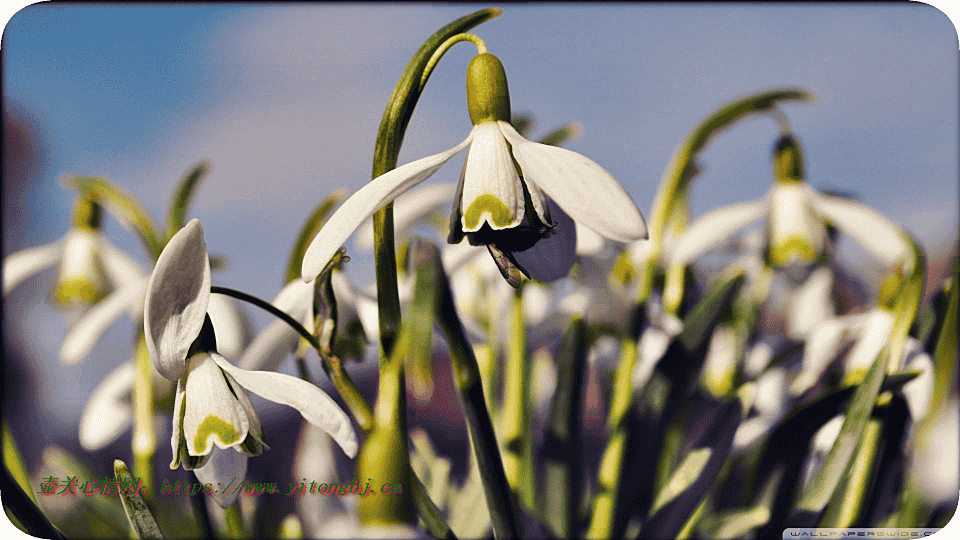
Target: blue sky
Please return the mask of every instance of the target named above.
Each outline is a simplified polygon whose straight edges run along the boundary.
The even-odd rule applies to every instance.
[[[34,119],[46,157],[25,199],[29,207],[21,238],[4,238],[4,252],[55,240],[66,231],[72,194],[58,187],[63,174],[104,175],[132,192],[160,219],[178,178],[201,158],[212,162],[212,172],[198,193],[191,217],[201,218],[211,252],[229,255],[230,266],[213,281],[269,299],[280,290],[287,254],[304,218],[327,193],[341,186],[352,192],[369,180],[375,135],[386,101],[405,64],[426,37],[451,20],[485,6],[373,5],[236,6],[228,4],[140,6],[70,4],[57,6],[37,4],[10,18],[3,35],[4,104]],[[814,92],[815,102],[783,106],[805,149],[809,182],[816,188],[844,190],[903,225],[935,253],[954,237],[958,226],[958,45],[956,29],[942,12],[924,4],[866,5],[862,4],[738,5],[507,5],[504,14],[474,30],[506,66],[514,111],[536,115],[535,136],[572,120],[582,124],[582,136],[566,145],[598,162],[619,179],[647,217],[663,170],[675,147],[710,112],[735,98],[774,87],[801,87]],[[761,198],[770,185],[770,151],[778,130],[773,121],[765,116],[745,122],[719,137],[703,154],[704,171],[692,191],[695,216],[721,205]],[[460,43],[439,64],[410,123],[400,163],[453,147],[471,128],[465,107],[464,70],[476,49]],[[77,389],[62,393],[55,384],[47,397],[67,403],[86,393],[127,353],[98,347],[104,365],[59,369],[48,377],[73,377]],[[66,325],[40,304],[26,314],[28,322],[53,321],[33,340],[36,355],[54,363]],[[107,237],[146,264],[136,240],[114,220],[107,221]],[[352,274],[363,284],[373,281],[368,258],[349,241]],[[49,286],[49,276],[16,293],[42,301]],[[461,166],[447,165],[434,182],[455,182]],[[64,422],[74,422],[79,411],[63,409]],[[122,325],[113,332],[125,341],[131,329]]]

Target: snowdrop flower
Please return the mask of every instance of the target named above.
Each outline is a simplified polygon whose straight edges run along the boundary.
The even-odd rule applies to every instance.
[[[86,404],[79,423],[79,440],[82,448],[88,451],[96,451],[111,443],[131,427],[133,418],[132,401],[136,359],[132,358],[107,375],[96,388]],[[249,340],[248,323],[233,300],[221,295],[211,295],[208,311],[217,339],[217,348],[227,357],[239,356]],[[159,402],[170,398],[175,387],[171,382],[161,376],[153,367],[153,378],[154,398]],[[84,325],[101,306],[111,301],[108,297],[84,317],[77,326]],[[138,318],[142,319],[143,293],[147,287],[145,282],[138,301],[140,308]],[[245,369],[273,369],[265,367],[252,366]]]
[[[878,296],[878,305],[864,313],[841,316],[827,319],[816,325],[810,332],[805,343],[801,370],[791,385],[790,392],[794,395],[799,395],[814,385],[833,360],[838,356],[846,337],[858,337],[856,343],[844,360],[844,369],[847,379],[851,380],[867,372],[876,358],[888,343],[895,325],[896,317],[893,310],[903,279],[899,266],[887,279],[881,287]]]
[[[829,195],[819,192],[808,185],[804,179],[802,156],[799,144],[791,135],[783,135],[776,145],[774,159],[775,182],[770,192],[761,200],[729,206],[709,212],[694,222],[676,244],[670,256],[673,263],[689,264],[701,254],[722,242],[734,232],[763,217],[767,217],[767,239],[768,261],[775,267],[787,267],[814,263],[823,255],[827,235],[826,228],[827,222],[851,236],[869,252],[889,267],[905,261],[909,263],[909,248],[902,236],[900,227],[873,210],[843,197]]]
[[[355,457],[358,447],[357,438],[348,417],[326,393],[311,384],[291,376],[263,371],[248,371],[233,366],[217,352],[214,331],[207,312],[210,296],[210,267],[202,228],[195,218],[175,235],[161,253],[147,288],[144,313],[144,325],[147,348],[159,373],[168,379],[177,381],[174,409],[171,469],[181,464],[187,469],[197,469],[208,461],[215,447],[225,450],[231,447],[245,456],[256,456],[268,448],[264,442],[261,423],[246,394],[247,389],[271,401],[293,406],[309,421],[329,433],[348,456]]]
[[[56,304],[66,308],[84,308],[100,301],[110,292],[142,277],[144,273],[135,262],[108,242],[101,234],[102,216],[102,207],[90,197],[80,197],[74,207],[71,228],[64,237],[49,244],[27,249],[8,255],[3,262],[3,295],[5,296],[26,279],[50,267],[58,266],[57,282],[51,295]]]
[[[469,146],[465,168],[454,199],[449,242],[457,244],[465,237],[474,245],[486,245],[506,278],[513,285],[519,284],[520,272],[544,281],[550,281],[566,275],[573,263],[575,244],[575,226],[560,223],[557,215],[560,210],[605,237],[624,242],[631,242],[646,237],[646,225],[634,202],[619,183],[596,163],[572,151],[530,141],[522,137],[510,123],[510,106],[505,73],[502,64],[494,55],[482,52],[471,61],[467,74],[467,101],[473,128],[465,140],[450,150],[406,164],[375,179],[359,190],[342,205],[311,243],[304,258],[302,277],[306,282],[314,279],[342,244],[375,211],[428,178],[456,154]]]

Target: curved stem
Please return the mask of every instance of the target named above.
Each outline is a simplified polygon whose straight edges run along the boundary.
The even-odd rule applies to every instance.
[[[225,287],[219,286],[211,286],[211,293],[229,296],[252,304],[262,309],[284,321],[300,334],[306,340],[319,352],[321,351],[319,341],[301,324],[294,319],[288,314],[269,303],[261,299],[246,293]]]
[[[473,34],[466,33],[462,33],[454,36],[443,43],[432,55],[424,69],[420,84],[421,88],[425,86],[426,82],[439,60],[451,47],[457,43],[465,41],[469,41],[478,47],[478,54],[483,54],[487,52],[486,46],[482,39]]]

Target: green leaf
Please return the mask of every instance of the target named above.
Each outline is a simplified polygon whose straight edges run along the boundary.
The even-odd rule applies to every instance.
[[[574,122],[571,122],[557,128],[541,138],[539,142],[542,144],[554,146],[558,146],[570,139],[579,135],[581,128],[579,124]]]
[[[716,287],[702,300],[695,306],[684,320],[683,328],[670,345],[657,365],[657,370],[667,377],[673,387],[671,391],[671,401],[679,404],[697,379],[705,359],[710,339],[716,327],[724,315],[728,313],[745,278],[742,273]]]
[[[675,538],[708,494],[732,446],[735,433],[742,419],[742,405],[738,398],[733,398],[722,407],[712,420],[712,427],[704,431],[693,444],[691,449],[661,491],[657,494],[650,517],[642,524],[638,539],[663,538]]]
[[[5,417],[2,421],[2,428],[3,462],[12,477],[35,505],[39,504],[31,486],[30,476]]]
[[[557,385],[551,401],[543,445],[545,479],[541,509],[541,514],[548,521],[552,532],[562,539],[578,535],[578,515],[583,488],[582,484],[583,452],[582,416],[587,373],[586,324],[581,318],[574,318],[568,327],[556,355],[558,368]]]
[[[345,190],[337,190],[332,193],[318,205],[302,227],[288,259],[288,263],[284,278],[286,284],[300,278],[303,258],[307,248],[315,235],[319,232],[326,220],[328,214],[345,196]]]
[[[415,255],[415,260],[433,260],[439,278],[440,310],[437,320],[442,328],[449,348],[453,378],[459,392],[464,415],[485,494],[491,522],[496,538],[521,538],[520,524],[505,472],[497,441],[484,396],[479,368],[473,348],[468,339],[457,311],[446,275],[442,271],[442,263],[438,248],[430,242],[421,240],[417,245],[418,251],[424,251]]]
[[[81,194],[93,196],[104,206],[110,209],[122,224],[137,235],[154,262],[161,253],[163,246],[157,235],[158,227],[152,216],[143,204],[126,190],[103,178],[73,176],[65,178],[64,183],[65,187],[77,189]]]
[[[195,191],[201,181],[209,171],[210,164],[204,161],[199,163],[182,178],[172,199],[166,216],[165,241],[169,241],[172,236],[184,226],[186,222],[185,217]]]
[[[137,537],[143,539],[163,539],[163,536],[152,514],[140,494],[135,489],[132,493],[126,490],[121,490],[120,497],[130,525]],[[114,462],[114,469],[117,479],[125,484],[134,481],[125,463],[117,458]]]
[[[884,376],[884,370],[889,351],[885,351],[878,355],[865,378],[857,388],[836,441],[827,456],[817,476],[810,487],[802,495],[791,520],[791,527],[813,526],[819,516],[824,510],[844,476],[848,474],[853,464],[853,459],[856,450],[866,433],[866,428],[878,396]]]

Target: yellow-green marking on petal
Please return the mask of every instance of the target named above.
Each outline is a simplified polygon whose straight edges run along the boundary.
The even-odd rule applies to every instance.
[[[506,204],[494,195],[488,194],[482,194],[474,199],[463,215],[464,228],[468,230],[474,231],[478,229],[480,225],[480,220],[487,214],[487,221],[491,224],[494,229],[501,229],[509,227],[514,223],[514,215]]]
[[[239,432],[233,425],[219,417],[214,415],[208,415],[201,423],[196,432],[194,442],[194,448],[202,455],[209,453],[212,449],[208,444],[210,436],[217,436],[224,446],[228,446],[235,443],[239,440]]]
[[[800,235],[795,235],[786,238],[773,248],[771,252],[771,261],[776,266],[788,264],[794,260],[805,263],[813,262],[818,255],[816,251],[807,239]]]

